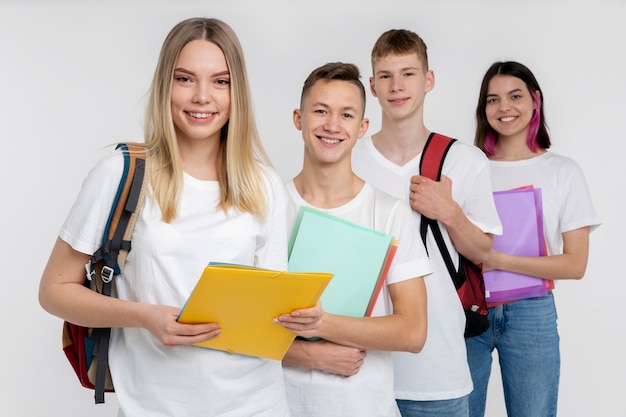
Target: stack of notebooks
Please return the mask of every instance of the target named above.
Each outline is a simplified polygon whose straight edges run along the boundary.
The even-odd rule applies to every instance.
[[[220,336],[196,345],[207,348],[277,360],[281,360],[295,338],[295,334],[274,323],[273,318],[297,309],[313,307],[320,299],[325,312],[349,316],[361,317],[370,315],[380,292],[398,243],[394,237],[379,232],[303,206],[300,211],[289,244],[289,260],[288,271],[274,271],[247,266],[217,263],[210,263],[204,270],[199,280],[178,317],[180,323],[219,323],[221,330]]]
[[[494,235],[493,248],[501,252],[521,256],[546,256],[546,247],[543,229],[543,217],[541,189],[530,186],[512,190],[493,192],[494,200],[503,228],[503,235]],[[550,290],[554,288],[554,282],[523,274],[500,270],[484,271],[484,275],[487,302],[498,303],[517,300],[545,295]]]

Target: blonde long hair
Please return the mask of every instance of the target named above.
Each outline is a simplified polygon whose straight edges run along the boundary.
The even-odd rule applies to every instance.
[[[216,207],[224,211],[235,209],[265,218],[267,207],[263,165],[273,167],[260,141],[256,127],[243,52],[237,36],[230,26],[218,19],[202,18],[191,18],[178,23],[169,33],[163,44],[153,79],[146,111],[144,140],[151,159],[151,183],[155,199],[162,210],[162,221],[169,222],[175,219],[183,185],[182,165],[171,110],[171,92],[175,66],[179,55],[184,46],[194,40],[203,39],[218,45],[224,54],[230,75],[231,108],[229,119],[222,129],[218,154],[218,181],[220,185],[220,199]]]

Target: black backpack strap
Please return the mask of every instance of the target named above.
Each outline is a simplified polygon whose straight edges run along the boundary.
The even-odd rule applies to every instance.
[[[95,403],[98,404],[105,403],[104,398],[106,378],[108,369],[108,354],[111,328],[97,328],[92,330],[92,336],[94,340],[94,352],[98,359],[96,370],[94,385],[94,395]]]
[[[439,181],[441,177],[441,173],[445,158],[450,148],[456,139],[435,133],[431,133],[424,147],[420,161],[420,174],[434,180]],[[425,247],[428,227],[430,227],[437,245],[451,277],[457,290],[462,284],[465,278],[455,267],[449,252],[445,244],[441,230],[437,221],[421,215],[420,234]]]

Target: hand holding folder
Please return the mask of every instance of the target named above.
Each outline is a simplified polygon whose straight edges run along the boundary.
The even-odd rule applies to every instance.
[[[179,315],[177,320],[182,323],[203,323],[214,322],[220,324],[221,334],[217,338],[196,344],[202,347],[277,360],[281,361],[296,335],[279,325],[273,323],[273,319],[281,314],[295,310],[314,306],[331,279],[333,274],[320,272],[302,272],[298,273],[269,270],[245,266],[228,264],[209,264],[204,270],[197,284]]]

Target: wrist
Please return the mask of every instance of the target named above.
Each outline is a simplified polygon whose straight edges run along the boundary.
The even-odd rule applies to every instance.
[[[452,199],[452,203],[448,205],[450,211],[444,216],[440,220],[448,230],[459,230],[462,226],[465,220],[467,219],[465,215],[458,204]]]
[[[318,342],[310,341],[302,339],[299,339],[294,342],[297,342],[299,346],[301,353],[300,357],[304,366],[310,369],[320,370],[322,369],[317,359],[316,350]]]

